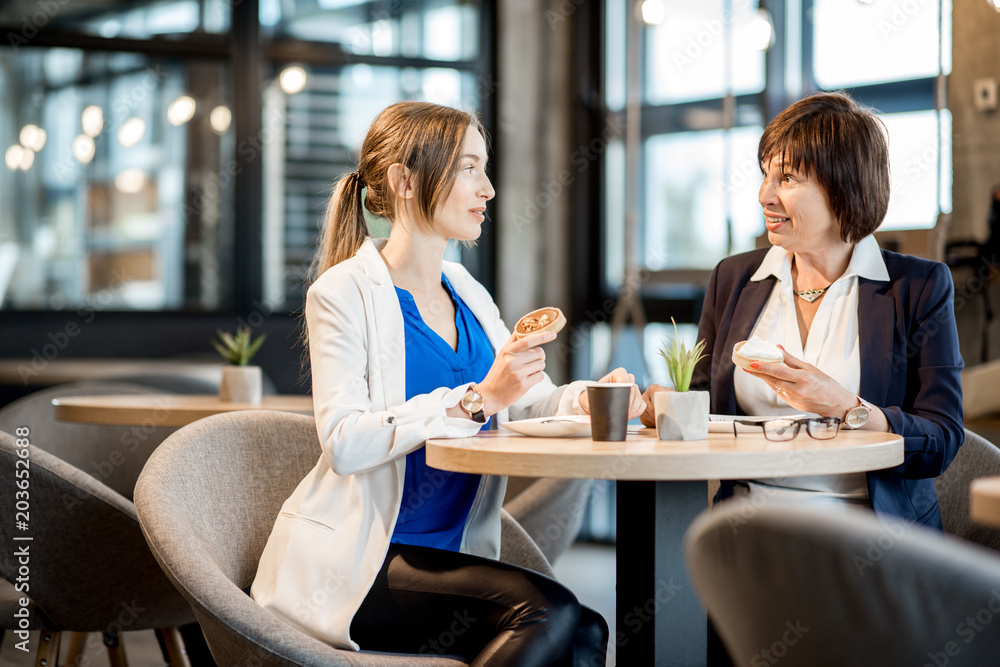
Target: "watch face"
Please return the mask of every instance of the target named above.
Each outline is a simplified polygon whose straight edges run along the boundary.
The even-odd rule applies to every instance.
[[[846,423],[851,428],[859,428],[867,423],[870,416],[870,409],[863,405],[860,405],[850,410],[846,416]]]
[[[473,389],[469,389],[464,395],[461,401],[461,405],[463,409],[471,414],[482,410],[484,402],[483,396]]]

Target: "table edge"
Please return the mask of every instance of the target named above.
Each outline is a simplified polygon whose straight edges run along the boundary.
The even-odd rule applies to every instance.
[[[903,436],[884,434],[896,436],[884,442],[860,444],[857,449],[867,449],[865,463],[860,464],[848,458],[833,470],[828,469],[831,461],[849,455],[842,449],[822,449],[743,452],[739,463],[734,463],[728,452],[721,451],[690,454],[683,459],[662,457],[658,460],[651,454],[626,452],[581,454],[569,461],[565,455],[552,452],[471,451],[456,447],[454,443],[463,440],[431,439],[425,443],[427,465],[453,472],[517,476],[648,481],[683,481],[713,479],[772,479],[796,476],[866,472],[894,467],[902,463],[904,458]],[[793,469],[787,464],[795,458],[805,462]],[[818,451],[818,456],[801,456]]]

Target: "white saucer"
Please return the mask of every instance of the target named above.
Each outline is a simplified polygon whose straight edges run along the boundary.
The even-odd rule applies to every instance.
[[[507,422],[501,425],[502,428],[527,436],[540,437],[563,437],[567,438],[580,437],[590,437],[591,433],[590,415],[568,415],[527,419]],[[628,425],[628,433],[636,433],[643,429],[641,425]]]

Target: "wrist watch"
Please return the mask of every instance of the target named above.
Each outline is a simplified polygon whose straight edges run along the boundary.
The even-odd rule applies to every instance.
[[[845,428],[853,430],[862,428],[869,420],[874,406],[858,396],[860,404],[847,411],[843,419],[843,424]]]
[[[469,414],[473,421],[480,423],[486,423],[486,417],[483,410],[485,402],[483,395],[477,389],[475,385],[472,385],[463,396],[459,404],[462,410]]]

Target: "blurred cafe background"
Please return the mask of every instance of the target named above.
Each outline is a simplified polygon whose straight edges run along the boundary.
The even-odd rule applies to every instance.
[[[210,337],[243,324],[270,337],[256,359],[278,393],[307,393],[297,340],[305,278],[330,184],[352,166],[352,153],[377,110],[399,99],[419,99],[478,110],[491,134],[492,179],[498,191],[477,247],[452,251],[493,292],[508,323],[540,305],[559,305],[571,324],[548,357],[554,380],[597,376],[619,364],[638,370],[640,384],[669,382],[657,352],[672,316],[692,342],[708,272],[723,256],[753,248],[762,233],[755,145],[768,118],[809,91],[844,89],[881,112],[890,133],[894,196],[879,238],[883,246],[953,262],[963,356],[970,367],[1000,355],[989,285],[997,270],[979,245],[989,242],[992,189],[1000,183],[1000,117],[996,112],[1000,15],[989,1],[753,0],[544,0],[11,0],[0,7],[0,152],[0,359],[19,361],[3,375],[0,405],[47,383],[40,369],[80,359],[214,360]]]
[[[995,0],[221,0],[11,0],[0,4],[0,364],[0,405],[66,378],[53,373],[66,362],[156,360],[179,364],[219,361],[209,342],[216,332],[246,325],[269,336],[257,358],[275,394],[307,394],[298,338],[306,277],[330,185],[352,167],[353,154],[376,111],[399,99],[425,100],[479,111],[490,134],[491,176],[497,191],[477,246],[449,251],[492,291],[508,324],[538,306],[557,305],[570,322],[548,354],[548,370],[556,382],[601,375],[618,364],[636,370],[639,385],[670,382],[657,352],[673,316],[685,340],[692,343],[710,270],[722,258],[766,242],[757,192],[761,178],[755,148],[765,123],[788,104],[813,90],[844,90],[881,112],[889,133],[894,194],[878,239],[884,247],[948,262],[954,271],[957,318],[963,356],[970,370],[1000,358],[996,255],[1000,241],[995,193],[1000,181],[1000,4]],[[598,484],[582,535],[597,540],[614,540],[613,492]],[[1000,404],[982,408],[986,435]]]
[[[809,91],[843,89],[880,110],[890,133],[894,196],[879,238],[883,246],[954,262],[962,353],[970,367],[1000,355],[989,285],[997,269],[977,245],[989,242],[992,189],[1000,183],[1000,117],[996,112],[1000,16],[989,1],[721,0],[694,3],[669,0],[385,0],[13,0],[2,4],[0,58],[0,356],[34,363],[5,374],[0,399],[6,403],[45,382],[39,368],[85,358],[212,359],[208,341],[216,331],[246,324],[271,338],[256,358],[279,393],[306,393],[297,338],[305,282],[329,185],[352,166],[352,153],[377,110],[399,99],[421,99],[480,111],[491,136],[492,178],[498,191],[477,247],[453,251],[494,294],[508,323],[539,305],[560,305],[571,322],[548,361],[554,380],[595,376],[620,363],[640,371],[640,384],[669,382],[656,352],[672,316],[692,341],[708,272],[723,256],[753,248],[764,229],[756,194],[760,179],[754,151],[763,126],[777,111]]]

